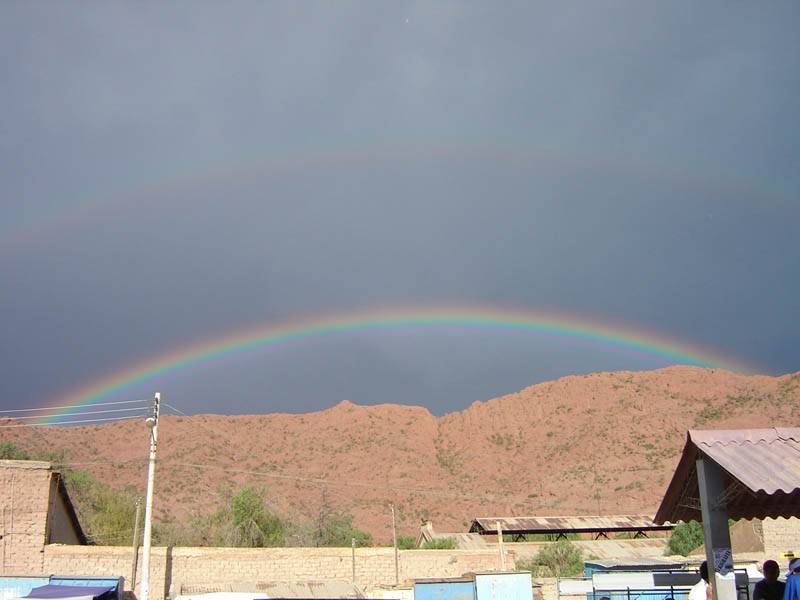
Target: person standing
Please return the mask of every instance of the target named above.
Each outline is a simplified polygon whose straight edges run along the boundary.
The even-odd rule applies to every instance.
[[[800,557],[796,557],[791,560],[788,567],[789,573],[785,586],[783,597],[783,600],[800,600]]]
[[[689,600],[711,600],[712,596],[712,589],[709,583],[709,577],[707,561],[703,561],[699,569],[699,573],[701,578],[691,589],[689,593]]]
[[[764,578],[755,584],[753,595],[753,600],[782,600],[783,598],[785,583],[778,580],[780,573],[780,569],[778,563],[773,560],[768,560],[763,563],[762,570]]]

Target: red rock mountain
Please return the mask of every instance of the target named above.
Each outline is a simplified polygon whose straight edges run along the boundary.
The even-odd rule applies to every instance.
[[[335,509],[354,515],[354,525],[373,534],[378,543],[391,539],[390,503],[396,504],[399,534],[416,535],[421,518],[431,518],[437,531],[465,531],[472,518],[483,516],[654,513],[670,480],[689,429],[753,428],[800,425],[800,372],[779,377],[737,375],[721,370],[692,367],[672,367],[654,371],[599,373],[569,377],[528,387],[518,393],[473,404],[464,410],[436,418],[423,407],[392,405],[358,406],[346,401],[321,412],[300,415],[278,414],[243,416],[198,415],[189,418],[163,414],[159,427],[159,453],[154,504],[156,518],[164,522],[185,522],[188,515],[210,514],[219,503],[219,486],[263,486],[274,510],[292,519],[306,519],[319,512],[323,499]],[[75,470],[87,470],[113,487],[133,486],[144,496],[149,442],[144,425],[137,420],[84,427],[38,427],[0,430],[0,441],[11,441],[30,452],[63,449]]]

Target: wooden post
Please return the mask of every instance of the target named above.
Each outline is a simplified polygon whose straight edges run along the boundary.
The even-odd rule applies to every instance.
[[[399,559],[397,539],[395,509],[393,504],[391,504],[392,519],[393,533],[393,540],[395,560],[395,586],[399,585]]]
[[[505,570],[505,556],[504,551],[503,536],[502,525],[498,520],[497,525],[497,531],[499,547],[501,563],[501,570]]]

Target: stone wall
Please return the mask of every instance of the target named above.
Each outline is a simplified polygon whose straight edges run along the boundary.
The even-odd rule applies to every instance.
[[[762,522],[764,545],[764,551],[767,556],[778,561],[782,568],[786,568],[785,561],[780,560],[785,553],[792,552],[797,556],[800,556],[800,519],[796,518],[778,518],[776,519],[764,519]]]
[[[150,595],[154,599],[179,596],[183,585],[238,583],[332,581],[353,582],[365,589],[395,583],[395,562],[393,548],[356,548],[354,561],[352,548],[160,548],[151,551]],[[125,577],[125,589],[131,589],[132,549],[123,547],[81,546],[52,544],[44,547],[44,572],[58,574]],[[459,576],[466,572],[500,569],[500,558],[498,552],[461,550],[405,550],[399,552],[399,579],[401,583],[418,578]],[[141,553],[140,549],[134,592],[138,595],[141,582]],[[514,569],[514,555],[506,553],[506,568]]]

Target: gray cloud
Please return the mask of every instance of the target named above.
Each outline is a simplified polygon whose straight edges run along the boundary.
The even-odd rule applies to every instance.
[[[627,3],[590,7],[493,6],[465,3],[216,4],[191,2],[164,6],[4,4],[0,10],[0,68],[7,92],[0,96],[0,177],[4,181],[3,222],[0,227],[2,382],[8,408],[36,406],[133,362],[244,326],[367,307],[458,303],[556,309],[670,334],[779,373],[798,370],[796,307],[798,262],[798,118],[793,103],[800,85],[800,45],[791,26],[798,16],[796,6],[671,5],[658,7]],[[158,383],[195,411],[313,410],[340,400],[422,403],[438,413],[568,373],[621,368],[652,368],[665,364],[570,344],[454,334],[405,338],[374,336],[260,354]]]

